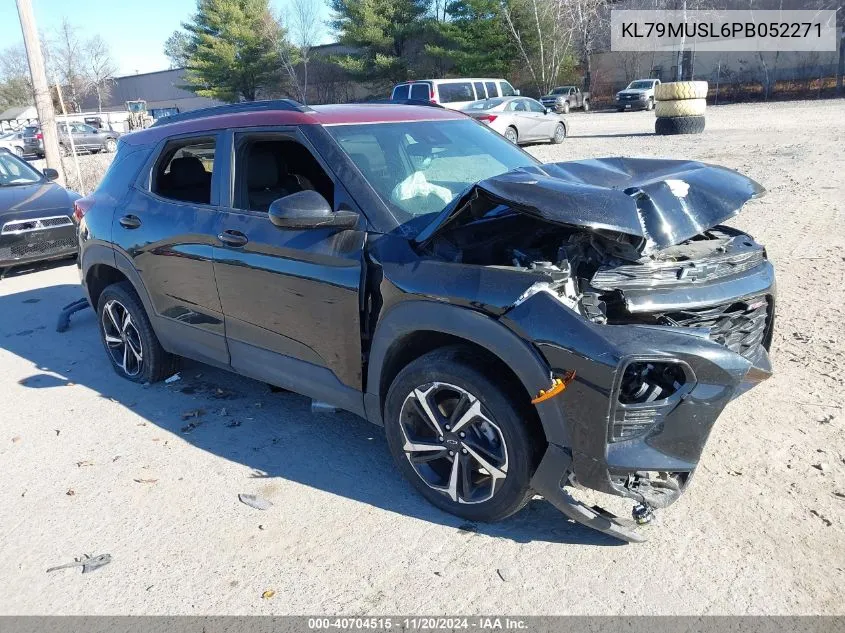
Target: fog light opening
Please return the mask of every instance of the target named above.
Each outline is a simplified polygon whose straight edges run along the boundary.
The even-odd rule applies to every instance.
[[[651,362],[635,362],[629,364],[626,368],[621,382],[618,399],[621,404],[645,404],[669,398],[680,390],[686,383],[686,377],[683,367],[677,363]]]

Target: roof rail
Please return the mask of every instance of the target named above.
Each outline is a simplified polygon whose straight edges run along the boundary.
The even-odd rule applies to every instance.
[[[410,99],[376,99],[372,100],[363,101],[360,103],[376,104],[399,105],[407,105],[443,108],[441,104],[426,100]]]
[[[311,112],[311,108],[291,99],[280,99],[276,100],[266,100],[236,103],[199,109],[163,117],[154,122],[151,127],[155,127],[174,123],[207,117],[245,112],[272,111],[284,111]]]

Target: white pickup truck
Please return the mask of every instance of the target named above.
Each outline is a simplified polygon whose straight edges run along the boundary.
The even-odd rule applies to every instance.
[[[639,79],[633,81],[623,90],[616,94],[616,106],[618,111],[635,110],[653,110],[655,100],[654,95],[655,87],[661,83],[659,79]]]

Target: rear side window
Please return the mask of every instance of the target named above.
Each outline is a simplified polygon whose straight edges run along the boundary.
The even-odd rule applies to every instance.
[[[498,96],[500,96],[496,87],[496,83],[492,81],[487,81],[485,84],[487,94],[487,98],[492,98]]]
[[[202,204],[211,204],[212,177],[216,143],[213,137],[172,141],[165,146],[154,168],[150,191],[162,197],[176,201]]]
[[[515,92],[513,88],[509,83],[505,81],[501,81],[499,84],[501,88],[501,96],[514,96]]]
[[[430,85],[426,83],[411,84],[410,97],[411,99],[428,101],[430,98]]]
[[[452,83],[443,83],[439,84],[438,89],[441,103],[449,103],[471,101],[475,100],[471,82],[454,82]]]
[[[391,99],[396,100],[404,100],[409,98],[409,84],[402,84],[396,86],[393,91]]]

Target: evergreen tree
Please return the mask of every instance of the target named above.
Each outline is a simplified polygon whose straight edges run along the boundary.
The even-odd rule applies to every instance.
[[[413,67],[417,55],[408,46],[414,36],[421,33],[426,22],[426,15],[430,4],[429,0],[331,0],[330,4],[335,13],[332,25],[340,34],[340,42],[361,50],[360,54],[339,59],[340,64],[360,79],[375,81],[401,81],[408,78],[409,69]]]
[[[197,11],[191,22],[183,24],[189,38],[186,80],[187,88],[199,95],[223,101],[234,102],[241,100],[252,101],[256,99],[260,90],[273,82],[281,66],[279,51],[285,32],[270,10],[269,0],[198,0]]]

